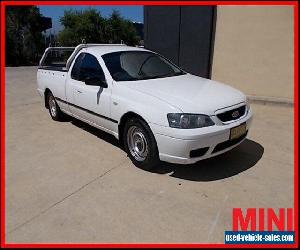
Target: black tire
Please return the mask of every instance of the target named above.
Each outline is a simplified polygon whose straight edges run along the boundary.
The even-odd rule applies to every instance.
[[[49,112],[50,115],[53,120],[58,121],[62,121],[64,120],[66,116],[65,115],[60,109],[55,99],[55,98],[51,92],[50,91],[47,95],[46,100],[47,100],[47,104]],[[54,110],[55,108],[55,112]]]
[[[127,154],[131,160],[134,164],[136,166],[144,170],[152,170],[156,168],[160,163],[158,150],[156,141],[152,132],[147,123],[141,119],[137,118],[130,118],[126,123],[124,127],[123,140],[125,150]],[[138,159],[137,155],[134,156],[134,154],[130,148],[133,148],[128,144],[132,144],[127,137],[133,138],[130,135],[132,134],[131,130],[133,130],[140,135],[143,136],[147,145],[147,153],[144,159]]]

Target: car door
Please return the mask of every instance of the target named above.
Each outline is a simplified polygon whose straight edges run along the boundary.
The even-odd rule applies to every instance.
[[[96,124],[97,125],[110,130],[112,121],[110,118],[111,86],[108,83],[106,88],[99,86],[88,85],[84,82],[89,78],[93,78],[96,77],[105,81],[105,76],[101,66],[98,60],[95,56],[91,54],[86,52],[82,52],[76,59],[72,68],[72,70],[69,78],[68,87],[66,90],[67,94],[69,97],[70,108],[73,114],[78,117],[82,119]]]

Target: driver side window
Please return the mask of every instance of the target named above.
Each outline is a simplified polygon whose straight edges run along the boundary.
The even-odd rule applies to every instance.
[[[85,82],[84,81],[89,78],[97,78],[103,80],[105,80],[105,76],[103,71],[96,57],[88,53],[81,53],[76,59],[71,74],[72,79]]]
[[[76,59],[71,72],[71,78],[75,80],[79,80],[79,72],[81,61],[84,55],[84,53],[81,53]]]

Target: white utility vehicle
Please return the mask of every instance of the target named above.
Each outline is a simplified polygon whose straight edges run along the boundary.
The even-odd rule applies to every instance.
[[[118,138],[132,161],[135,165],[144,169],[150,169],[156,166],[160,160],[173,163],[188,164],[223,153],[235,147],[245,139],[252,119],[252,112],[244,94],[234,88],[217,82],[192,75],[181,69],[159,54],[142,48],[108,44],[82,44],[75,47],[51,47],[46,50],[41,60],[37,74],[38,91],[42,98],[53,120],[59,120],[66,114],[76,118],[107,132]]]

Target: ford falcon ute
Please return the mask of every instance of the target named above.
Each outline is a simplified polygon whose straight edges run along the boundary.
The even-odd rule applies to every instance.
[[[148,170],[154,168],[162,161],[180,164],[189,164],[221,154],[239,145],[246,137],[250,127],[252,118],[252,111],[245,95],[241,92],[227,85],[188,73],[157,53],[143,48],[112,44],[81,44],[76,47],[50,47],[46,49],[41,59],[37,73],[37,89],[52,119],[56,121],[63,119],[66,114],[113,135],[118,139],[131,160],[138,167]]]

